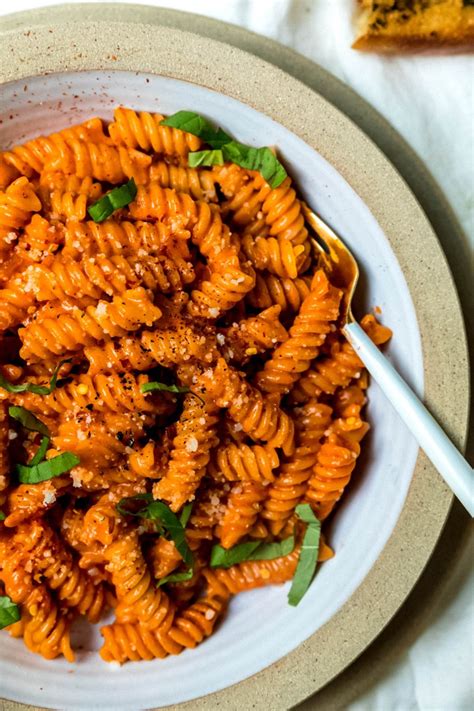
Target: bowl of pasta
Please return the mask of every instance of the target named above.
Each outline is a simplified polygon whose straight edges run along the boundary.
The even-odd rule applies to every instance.
[[[0,438],[0,598],[2,695],[47,707],[133,709],[185,703],[211,708],[224,693],[232,709],[255,698],[257,683],[274,695],[271,708],[284,708],[303,697],[275,686],[274,662],[298,659],[299,678],[324,655],[312,691],[340,671],[368,642],[395,611],[426,560],[428,545],[414,542],[414,520],[433,546],[451,498],[418,454],[418,446],[390,408],[339,331],[338,318],[342,294],[318,262],[300,206],[303,199],[316,208],[348,242],[361,267],[364,288],[356,310],[367,333],[389,355],[418,391],[426,390],[446,405],[432,381],[447,356],[435,339],[424,353],[420,342],[434,305],[417,283],[429,268],[422,259],[413,272],[409,232],[416,229],[447,298],[441,309],[452,309],[456,299],[436,242],[409,191],[375,148],[332,107],[279,71],[241,52],[179,31],[136,23],[83,23],[82,30],[63,20],[6,36],[0,64],[4,70],[0,166]],[[299,97],[302,102],[293,121],[267,86],[277,80],[288,105]],[[25,61],[22,70],[7,69],[7,46]],[[404,214],[380,201],[379,192],[404,201]],[[253,80],[247,84],[229,64],[236,56]],[[377,173],[378,190],[358,163],[365,154],[365,167]],[[432,516],[419,512],[419,497],[429,496]],[[187,58],[168,48],[184,43],[190,50]],[[351,613],[357,620],[348,636],[342,629]],[[414,549],[408,564],[400,551],[404,542]],[[450,328],[460,328],[458,310]],[[452,376],[453,390],[463,385]]]

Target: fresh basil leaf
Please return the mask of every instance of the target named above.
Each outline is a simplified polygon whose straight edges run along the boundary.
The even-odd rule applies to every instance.
[[[53,374],[50,381],[49,386],[41,386],[36,384],[30,383],[13,384],[8,381],[0,374],[0,386],[9,392],[14,393],[24,392],[26,391],[41,395],[49,395],[56,387],[59,371],[63,364],[70,362],[70,358],[60,362]]]
[[[191,111],[181,110],[161,121],[161,125],[168,126],[179,129],[197,136],[217,150],[233,139],[221,129],[216,129],[203,117]]]
[[[292,552],[295,546],[295,541],[294,536],[291,536],[279,542],[262,543],[250,557],[249,560],[271,560],[288,555]]]
[[[261,544],[261,541],[251,541],[244,543],[238,544],[228,549],[226,549],[219,545],[214,545],[211,550],[210,563],[210,567],[221,567],[226,568],[249,559],[250,557]]]
[[[163,585],[167,583],[176,583],[183,582],[189,580],[193,577],[194,571],[192,567],[185,571],[180,573],[176,573],[166,576],[158,581],[157,587],[161,587]]]
[[[145,393],[157,390],[158,391],[163,391],[181,394],[189,393],[193,395],[198,399],[204,404],[203,398],[196,393],[192,391],[186,386],[178,386],[174,384],[170,385],[154,381],[152,381],[147,383],[143,383],[140,387],[141,392]]]
[[[194,112],[184,111],[179,111],[161,122],[161,124],[171,126],[191,133],[200,137],[214,149],[222,149],[222,157],[217,151],[202,151],[189,154],[189,166],[194,167],[201,165],[222,165],[221,159],[235,163],[246,169],[259,171],[272,188],[278,187],[287,176],[285,169],[268,147],[253,148],[235,141],[220,129],[215,130],[208,121]]]
[[[181,555],[185,564],[191,568],[193,564],[193,556],[190,550],[185,537],[185,531],[178,518],[164,502],[158,501],[154,501],[147,507],[146,518],[153,520],[157,520],[166,530],[175,544],[178,551]]]
[[[22,424],[22,426],[31,431],[35,431],[49,438],[50,434],[48,427],[31,412],[22,406],[10,406],[8,410],[8,415]]]
[[[224,159],[222,150],[206,150],[188,153],[188,161],[189,167],[195,168],[201,166],[224,165]]]
[[[192,512],[193,505],[192,501],[191,503],[186,504],[183,508],[180,515],[180,522],[183,528],[185,528],[190,517]]]
[[[9,596],[0,596],[0,630],[20,620],[21,615],[19,606],[12,601]]]
[[[260,173],[272,188],[276,188],[284,181],[287,176],[286,170],[273,153],[268,147],[263,147],[257,148],[244,145],[235,141],[233,141],[222,147],[223,157],[227,160],[249,170],[254,170]]]
[[[2,511],[0,511],[0,522],[5,520],[6,516],[4,512]]]
[[[123,515],[132,515],[139,516],[147,520],[153,521],[164,528],[169,535],[188,568],[192,567],[193,563],[193,557],[186,540],[184,527],[178,518],[164,502],[153,500],[152,494],[139,494],[134,496],[121,499],[116,506],[117,511]],[[147,504],[134,511],[129,510],[129,505],[138,502],[142,501]]]
[[[311,584],[317,564],[320,541],[321,524],[314,514],[309,504],[301,504],[296,507],[295,511],[299,518],[307,524],[295,573],[288,596],[288,601],[290,605],[295,606],[299,603]]]
[[[280,542],[267,543],[259,541],[254,541],[238,544],[232,548],[226,549],[219,545],[214,545],[211,551],[210,567],[217,567],[228,568],[238,563],[251,560],[270,560],[287,555],[293,551],[295,543],[294,536],[290,537]]]
[[[133,201],[137,194],[137,187],[132,177],[128,182],[113,189],[88,208],[88,213],[94,222],[99,223],[111,216],[115,210],[125,207]]]
[[[149,492],[144,494],[139,494],[123,498],[116,504],[116,509],[121,515],[142,516],[146,510],[149,503],[153,502],[153,496]],[[132,506],[132,510],[130,509],[130,505]],[[136,506],[137,503],[141,505]]]
[[[39,448],[34,456],[28,464],[29,467],[35,466],[44,460],[47,449],[49,445],[50,440],[48,436],[42,438]]]
[[[42,461],[32,466],[17,464],[16,469],[19,476],[20,483],[27,484],[36,484],[56,477],[68,471],[80,463],[80,459],[74,454],[70,452],[64,452],[49,460]]]
[[[141,384],[140,389],[142,393],[146,393],[154,390],[170,392],[175,393],[187,393],[191,390],[186,386],[178,386],[174,384],[170,385],[154,381]]]

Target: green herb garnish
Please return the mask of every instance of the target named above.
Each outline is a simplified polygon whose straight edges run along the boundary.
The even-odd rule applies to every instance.
[[[8,415],[22,424],[22,426],[31,431],[35,431],[47,437],[50,435],[49,428],[31,412],[22,406],[10,406],[8,410]]]
[[[320,540],[321,523],[314,514],[309,504],[301,504],[296,507],[295,512],[301,520],[307,524],[295,573],[290,590],[288,594],[288,601],[290,605],[295,606],[299,603],[307,591],[312,581],[317,564]]]
[[[156,585],[159,587],[167,583],[174,583],[183,582],[191,579],[194,573],[192,565],[188,570],[178,573],[173,573],[161,579]],[[179,520],[182,527],[185,528],[191,514],[193,506],[193,503],[188,503],[182,509]]]
[[[175,393],[186,393],[190,392],[189,387],[185,386],[178,386],[174,384],[170,385],[155,381],[149,381],[151,382],[144,383],[140,385],[140,389],[142,393],[145,393],[157,390],[158,391],[163,391]]]
[[[174,384],[170,385],[155,381],[149,381],[151,382],[144,383],[140,385],[140,389],[142,393],[145,393],[153,391],[162,391],[180,394],[184,394],[189,393],[193,395],[198,399],[204,404],[204,399],[194,392],[190,390],[190,388],[186,386],[178,386]]]
[[[41,386],[36,384],[30,383],[13,384],[8,381],[0,374],[0,386],[9,392],[14,393],[24,392],[26,391],[41,395],[49,395],[56,387],[60,368],[66,363],[70,362],[70,358],[60,362],[53,374],[50,381],[49,386]]]
[[[20,620],[20,610],[18,605],[14,603],[8,596],[0,596],[0,630]]]
[[[178,128],[198,136],[215,150],[199,151],[189,153],[188,158],[190,167],[196,167],[200,165],[221,165],[225,161],[232,162],[246,169],[258,171],[273,189],[278,187],[287,176],[286,170],[271,150],[267,147],[257,148],[245,145],[233,140],[230,136],[220,129],[214,129],[208,121],[196,113],[188,111],[179,111],[161,122],[161,124]]]
[[[188,153],[188,162],[190,167],[195,168],[201,166],[223,165],[225,161],[224,160],[223,151],[219,149],[215,150],[206,150]]]
[[[160,528],[164,529],[173,541],[184,562],[188,568],[192,568],[193,564],[193,556],[186,541],[184,527],[178,518],[164,502],[154,500],[151,494],[139,494],[134,496],[122,498],[116,506],[117,511],[122,515],[132,515],[156,522]],[[143,504],[138,508],[134,507],[136,503]]]
[[[187,570],[180,573],[176,573],[166,576],[158,581],[157,587],[161,587],[163,585],[167,583],[174,583],[183,582],[191,579],[194,573],[193,567],[192,567]]]
[[[74,454],[70,452],[64,452],[49,460],[45,460],[31,465],[25,465],[17,464],[16,469],[19,476],[20,483],[27,484],[36,484],[56,477],[68,471],[80,463],[80,459]],[[36,454],[35,456],[32,461],[36,460]],[[42,441],[40,448],[43,444]]]
[[[0,522],[5,520],[6,516],[4,512],[2,511],[0,511]]]
[[[203,117],[193,112],[189,111],[181,110],[161,121],[161,125],[168,126],[179,129],[200,137],[206,143],[207,143],[217,150],[233,139],[221,129],[216,129]]]
[[[28,466],[31,467],[36,465],[43,461],[45,457],[46,452],[48,448],[50,440],[49,437],[46,436],[41,439],[40,445],[36,453],[32,459],[28,462]]]
[[[294,536],[289,537],[280,542],[266,543],[259,541],[252,541],[239,544],[228,549],[226,549],[219,545],[213,546],[210,559],[210,566],[214,568],[217,567],[228,568],[238,563],[251,560],[270,560],[290,554],[293,550],[295,545]]]
[[[121,515],[142,516],[148,507],[148,504],[154,501],[152,494],[147,493],[143,494],[138,494],[128,497],[122,498],[116,505],[116,509]]]
[[[180,515],[180,522],[183,528],[185,528],[188,522],[192,512],[193,505],[192,501],[191,503],[186,504],[183,508]]]
[[[273,153],[268,147],[262,147],[258,148],[247,146],[237,142],[233,141],[223,147],[223,153],[224,159],[247,169],[259,172],[271,188],[276,188],[284,181],[287,176],[286,170]]]
[[[100,223],[112,215],[115,210],[125,207],[133,201],[137,194],[137,187],[133,178],[126,183],[113,189],[88,208],[88,213],[94,222]]]

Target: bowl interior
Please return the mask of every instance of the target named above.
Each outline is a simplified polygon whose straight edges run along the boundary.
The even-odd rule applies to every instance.
[[[351,490],[331,525],[329,539],[337,556],[321,567],[311,588],[297,608],[287,606],[286,587],[273,587],[243,594],[232,600],[227,618],[215,634],[202,646],[176,657],[144,663],[130,663],[119,669],[102,662],[95,651],[100,643],[99,631],[80,627],[76,632],[79,646],[78,663],[72,667],[63,661],[48,662],[29,653],[20,642],[3,635],[0,651],[0,674],[5,697],[45,706],[74,708],[131,709],[161,706],[199,697],[244,679],[284,656],[316,631],[336,613],[364,579],[383,548],[395,526],[411,480],[417,454],[417,445],[374,383],[369,388],[368,418],[373,428],[365,443],[365,452],[354,474]],[[42,133],[49,133],[95,115],[111,120],[114,105],[122,104],[136,109],[171,113],[184,108],[202,113],[243,142],[253,145],[275,145],[306,200],[342,235],[357,256],[363,276],[356,311],[361,316],[368,308],[381,307],[383,321],[396,332],[387,352],[393,362],[420,395],[423,388],[423,364],[418,325],[407,284],[387,240],[368,208],[333,167],[299,138],[267,116],[235,100],[201,86],[150,74],[118,71],[56,74],[4,85],[0,127],[0,147],[4,149]]]

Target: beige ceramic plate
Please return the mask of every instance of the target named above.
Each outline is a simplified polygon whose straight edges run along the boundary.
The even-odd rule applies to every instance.
[[[192,83],[188,93],[199,98],[202,86],[217,92],[216,107],[224,94],[270,117],[314,148],[345,178],[372,213],[388,239],[405,277],[416,311],[423,347],[425,397],[434,411],[461,443],[465,432],[468,395],[465,344],[461,317],[453,284],[442,253],[426,219],[408,189],[377,149],[341,114],[300,83],[258,59],[233,48],[195,36],[149,25],[151,9],[87,6],[88,21],[79,20],[87,11],[76,7],[64,11],[51,8],[35,28],[25,26],[5,32],[0,47],[0,70],[4,81],[49,88],[53,80],[29,79],[54,72],[100,71],[107,80],[98,85],[110,95],[113,84],[111,76],[125,81],[126,76],[110,72],[122,71],[155,74]],[[261,703],[270,708],[288,708],[325,684],[354,659],[383,627],[407,595],[431,553],[449,508],[452,497],[420,454],[402,513],[383,551],[360,586],[330,620],[294,651],[249,679],[191,704],[193,708],[215,707],[240,708]],[[296,151],[301,150],[301,143],[275,124],[275,135]],[[10,685],[7,691],[13,698],[41,703],[42,694],[34,696]],[[22,130],[31,133],[24,110],[18,120],[18,140]],[[70,75],[75,87],[87,87],[87,76]],[[5,86],[4,96],[15,105],[15,87]],[[260,125],[251,110],[244,115]],[[172,81],[167,85],[175,91],[177,84]],[[31,678],[39,669],[31,666]],[[237,125],[224,126],[237,132]],[[74,706],[80,703],[80,692]]]

